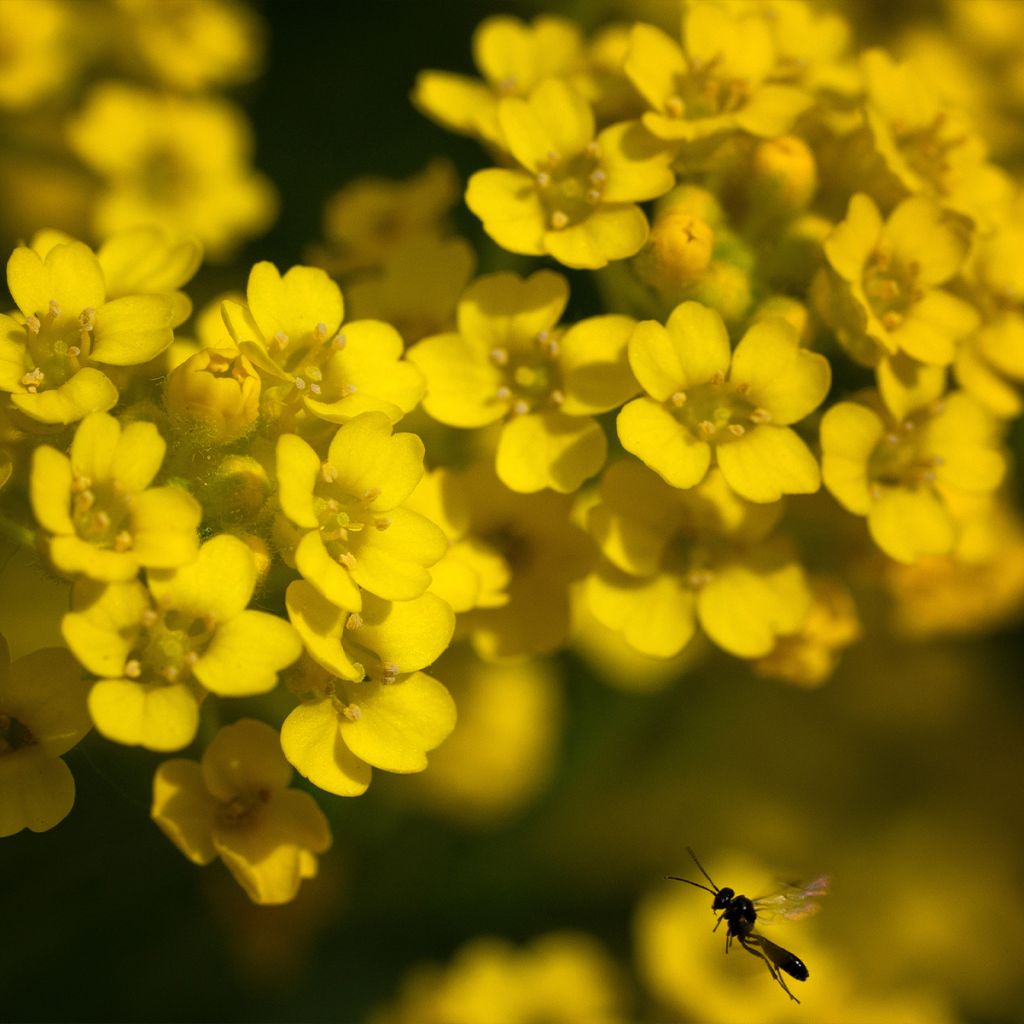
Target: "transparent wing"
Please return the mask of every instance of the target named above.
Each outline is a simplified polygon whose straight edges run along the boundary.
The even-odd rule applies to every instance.
[[[820,899],[828,893],[829,880],[828,876],[821,876],[806,884],[786,883],[778,892],[752,901],[759,918],[769,921],[778,918],[797,920],[810,916],[820,909]]]

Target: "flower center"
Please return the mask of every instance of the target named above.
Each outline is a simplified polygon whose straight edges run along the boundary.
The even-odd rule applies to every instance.
[[[0,713],[0,756],[7,753],[11,753],[36,744],[37,741],[30,729],[17,719],[9,715]]]
[[[871,255],[864,272],[863,283],[865,295],[871,310],[887,330],[894,330],[900,326],[911,307],[923,298],[923,292],[918,283],[920,264],[916,261],[903,262],[895,258],[890,250],[882,245]]]
[[[951,134],[951,126],[946,123],[946,115],[941,111],[929,125],[909,129],[897,123],[892,125],[900,151],[913,171],[945,193],[951,169],[951,156],[967,142],[967,135],[963,133]]]
[[[561,369],[558,360],[560,348],[557,336],[546,330],[542,330],[535,336],[532,350],[512,350],[498,348],[491,351],[491,361],[504,370],[504,382],[498,389],[496,397],[501,401],[510,403],[512,413],[521,414],[543,407],[559,407],[564,400]]]
[[[173,684],[185,682],[190,679],[193,666],[214,635],[217,623],[210,617],[196,617],[178,610],[150,608],[142,616],[143,628],[137,637],[125,667],[125,675],[140,682]]]
[[[95,484],[86,476],[75,476],[72,483],[72,518],[78,537],[94,546],[117,551],[128,551],[133,545],[133,538],[129,527],[131,511],[131,497],[123,493],[116,480],[108,480]]]
[[[769,413],[755,406],[748,396],[749,384],[729,382],[718,372],[707,382],[673,394],[667,403],[679,422],[688,428],[691,434],[705,441],[717,444],[728,443],[744,435],[748,429],[770,419]]]
[[[536,180],[541,200],[546,212],[548,226],[554,230],[561,230],[579,223],[587,218],[595,207],[601,202],[607,176],[601,165],[599,148],[595,142],[591,142],[584,151],[572,157],[564,158],[555,153],[549,154],[548,159],[537,173]]]
[[[77,317],[65,315],[56,299],[51,299],[46,313],[39,315],[34,313],[26,317],[25,327],[27,335],[26,360],[29,368],[19,381],[31,394],[62,385],[76,373],[86,361],[90,351],[96,311],[91,308],[84,309]]]
[[[336,483],[337,471],[331,463],[326,462],[322,464],[321,473],[314,491],[314,509],[318,519],[321,538],[330,556],[337,562],[351,569],[355,563],[355,557],[349,549],[350,535],[364,530],[371,526],[384,531],[392,521],[388,516],[377,515],[369,508],[381,493],[377,488],[371,489],[358,496],[346,492]]]
[[[253,825],[259,816],[261,809],[270,801],[270,791],[264,787],[253,790],[248,790],[235,795],[231,800],[219,803],[216,812],[218,824],[228,828],[239,828]]]
[[[932,484],[936,478],[936,468],[942,464],[942,457],[924,450],[921,416],[917,415],[906,421],[900,430],[890,432],[880,440],[871,454],[868,464],[868,475],[874,489],[884,485],[915,489]]]
[[[689,70],[675,79],[675,92],[666,99],[665,110],[669,117],[680,118],[685,116],[691,120],[713,117],[734,112],[742,107],[750,97],[751,89],[750,83],[741,79],[729,79],[717,76],[716,71],[720,59],[716,58],[703,64],[691,60]]]

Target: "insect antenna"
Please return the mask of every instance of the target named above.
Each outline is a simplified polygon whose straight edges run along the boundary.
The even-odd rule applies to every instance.
[[[710,886],[677,876],[665,876],[666,879],[677,880],[702,889],[715,895],[719,892],[718,888],[700,863],[692,849],[687,846],[687,851],[695,862],[701,872],[710,884]]]

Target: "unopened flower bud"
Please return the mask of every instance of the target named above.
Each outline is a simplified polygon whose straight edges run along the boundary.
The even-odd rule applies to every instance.
[[[692,213],[681,209],[672,208],[657,216],[652,226],[648,242],[634,260],[634,266],[638,275],[664,298],[673,298],[680,288],[699,280],[710,264],[714,245],[714,233],[707,223]]]
[[[248,359],[239,353],[204,348],[175,368],[167,378],[165,393],[166,406],[172,417],[193,424],[203,442],[215,445],[227,444],[245,435],[253,426],[259,415],[260,379]]]
[[[814,196],[818,183],[816,162],[812,151],[803,140],[794,135],[762,141],[754,151],[749,189],[751,203],[758,207],[765,207],[764,215],[792,214],[804,209]]]

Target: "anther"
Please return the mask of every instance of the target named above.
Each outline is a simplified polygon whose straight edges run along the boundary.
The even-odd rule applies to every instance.
[[[900,327],[903,322],[903,316],[895,311],[889,311],[881,316],[881,321],[886,330],[892,331]]]
[[[140,617],[143,625],[147,628],[151,628],[156,625],[159,619],[159,615],[155,609],[149,608],[143,611]]]
[[[756,424],[761,424],[771,422],[772,416],[768,410],[761,408],[755,408],[749,415],[749,420]]]
[[[669,400],[672,405],[680,409],[687,401],[687,394],[683,391],[676,391],[671,395]]]
[[[321,463],[320,474],[325,483],[333,483],[337,480],[339,473],[337,468],[332,464],[328,462]]]
[[[715,386],[721,386],[725,380],[724,374],[720,371],[715,371],[709,379],[709,383]]]
[[[113,546],[116,551],[122,552],[130,550],[133,546],[133,537],[128,531],[124,530],[118,533],[114,540]]]
[[[601,197],[601,192],[596,189],[591,189],[586,192],[585,197],[586,201],[592,205],[596,205],[600,203]]]
[[[342,709],[342,714],[349,720],[353,722],[359,721],[361,717],[361,711],[358,705],[354,704],[347,704]]]
[[[327,327],[323,322],[318,322],[315,326],[313,332],[313,337],[315,341],[322,342],[326,339],[329,332]]]
[[[547,188],[551,183],[551,177],[549,173],[545,171],[541,171],[537,173],[535,180],[539,188]]]
[[[355,568],[356,564],[355,556],[350,552],[344,552],[338,556],[338,562],[345,566],[350,571]]]
[[[294,383],[294,387],[298,390],[304,390],[306,387],[306,381],[300,377],[296,377]]]
[[[530,411],[529,403],[522,399],[515,401],[512,407],[512,412],[517,415],[524,415]]]
[[[490,351],[490,359],[495,365],[504,366],[508,364],[509,360],[509,354],[506,348],[496,347]]]
[[[386,516],[375,519],[374,523],[376,528],[381,531],[386,530],[392,523],[392,519]]]
[[[600,148],[596,140],[593,140],[587,144],[585,151],[585,155],[595,160],[600,154]]]
[[[353,612],[348,618],[345,624],[345,628],[352,631],[356,631],[362,627],[364,623],[361,615],[357,612]]]
[[[26,327],[30,334],[37,335],[41,332],[41,323],[38,317],[34,314],[31,314],[26,317]]]
[[[141,663],[136,659],[129,659],[124,666],[123,672],[126,677],[132,679],[138,679],[141,675]]]
[[[727,428],[730,433],[737,437],[743,436],[746,432],[744,427],[740,424],[736,423],[730,423]]]
[[[397,678],[399,670],[397,664],[382,662],[379,669],[380,675],[380,681],[387,684],[394,683]]]
[[[711,437],[715,432],[715,427],[712,422],[705,420],[698,423],[698,428],[705,437]]]
[[[511,396],[511,391],[509,387],[505,385],[501,385],[496,389],[495,396],[499,401],[507,401]]]
[[[357,392],[357,388],[354,384],[346,383],[341,386],[338,390],[339,397],[344,398],[349,397]]]
[[[741,395],[745,395],[750,392],[751,386],[749,382],[744,381],[735,384],[734,388],[737,394]]]
[[[59,317],[61,313],[61,307],[55,299],[51,299],[49,302],[49,316],[54,319]]]
[[[342,333],[338,333],[332,340],[331,344],[334,349],[339,350],[343,349],[345,346],[347,341],[346,336]]]
[[[563,210],[556,210],[552,212],[550,220],[551,225],[554,230],[560,230],[566,227],[569,223],[569,217]]]
[[[369,489],[363,493],[360,500],[365,504],[368,505],[375,501],[382,494],[381,489],[376,487]]]
[[[96,312],[94,308],[88,307],[82,311],[78,318],[82,331],[90,332],[94,330]]]
[[[550,399],[553,404],[560,407],[565,401],[565,395],[561,390],[555,389],[550,394]]]
[[[177,681],[180,675],[180,667],[173,665],[168,665],[161,669],[159,674],[170,683],[173,683]]]
[[[684,103],[679,96],[673,95],[668,98],[665,103],[665,110],[668,115],[675,118],[682,117],[685,109]]]
[[[316,383],[311,384],[309,389],[311,393],[317,395],[321,394],[322,389],[320,384]]]
[[[596,168],[588,175],[588,180],[595,186],[600,187],[607,181],[607,173],[602,168]]]

